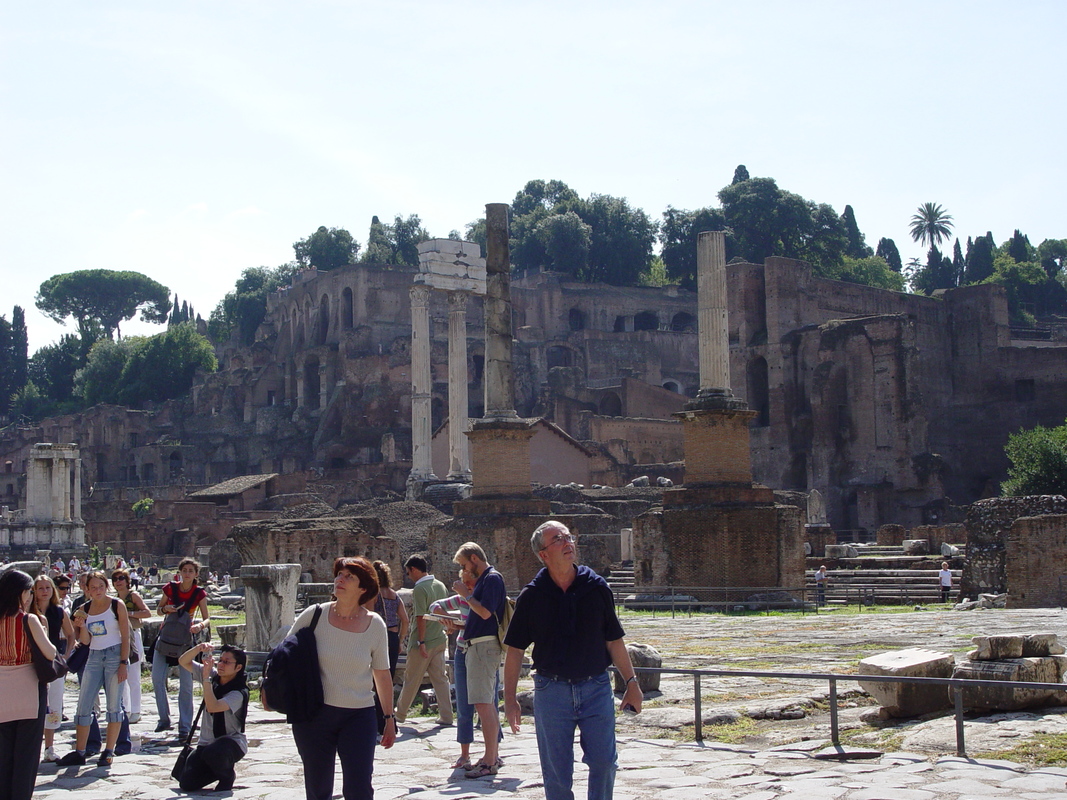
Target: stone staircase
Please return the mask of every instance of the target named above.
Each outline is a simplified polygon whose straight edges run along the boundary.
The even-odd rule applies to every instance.
[[[616,597],[635,592],[635,575],[632,562],[624,562],[612,566],[610,574],[606,579],[609,586]]]
[[[846,569],[828,570],[829,584],[826,590],[827,605],[862,604],[909,605],[941,602],[938,569],[924,569],[850,568]],[[816,597],[815,570],[808,569],[805,574],[809,600]],[[953,601],[955,601],[961,570],[952,570],[954,580]],[[868,559],[849,559],[846,561],[859,561]]]

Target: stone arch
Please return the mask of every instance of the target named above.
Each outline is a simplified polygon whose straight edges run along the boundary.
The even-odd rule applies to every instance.
[[[613,332],[626,332],[626,317],[623,315],[616,315],[613,325]]]
[[[568,319],[569,329],[572,331],[580,331],[585,329],[586,325],[586,320],[585,315],[579,308],[571,308],[568,314]]]
[[[757,412],[758,416],[753,420],[753,427],[766,427],[770,425],[769,402],[769,377],[767,361],[762,357],[757,357],[749,362],[747,370],[747,401],[750,409]]]
[[[642,311],[634,316],[634,331],[653,331],[659,329],[659,323],[657,314],[653,311]]]
[[[622,416],[622,403],[619,395],[614,392],[607,392],[601,399],[599,405],[599,415],[604,416],[617,417]]]
[[[354,324],[354,309],[353,290],[349,287],[345,287],[342,294],[342,307],[341,326],[343,330],[349,330],[353,328]]]
[[[670,391],[681,394],[682,390],[680,385],[677,381],[669,380],[663,383],[661,387]]]
[[[326,343],[329,334],[330,320],[330,304],[329,297],[324,293],[320,300],[316,319],[315,332],[315,345],[322,345]]]
[[[695,333],[697,330],[697,322],[696,318],[693,314],[686,312],[678,312],[673,317],[671,323],[671,330],[677,332],[688,332]]]

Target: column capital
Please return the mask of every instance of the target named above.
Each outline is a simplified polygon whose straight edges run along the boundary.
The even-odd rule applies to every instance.
[[[413,305],[428,305],[430,294],[433,288],[425,284],[415,283],[411,285],[409,292],[410,298]]]
[[[465,312],[468,300],[472,292],[465,290],[449,290],[447,293],[449,308],[450,312]]]

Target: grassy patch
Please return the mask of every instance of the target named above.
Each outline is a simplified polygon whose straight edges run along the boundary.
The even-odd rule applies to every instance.
[[[709,725],[703,726],[703,734],[705,739],[728,744],[742,744],[750,737],[757,735],[759,731],[756,721],[747,716],[742,716],[735,722],[718,725]],[[692,737],[693,732],[690,726],[685,726]]]
[[[976,758],[1009,760],[1035,766],[1067,766],[1067,733],[1054,734],[1046,733],[1037,733],[1030,739],[1022,742],[1009,749],[997,751],[990,751],[973,754]]]

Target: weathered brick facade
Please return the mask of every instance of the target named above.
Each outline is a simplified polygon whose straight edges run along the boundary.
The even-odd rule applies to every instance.
[[[1067,605],[1067,514],[1060,513],[1033,517],[1021,517],[1013,522],[1007,535],[1005,567],[1008,592],[1007,607],[1013,608],[1062,607]]]

